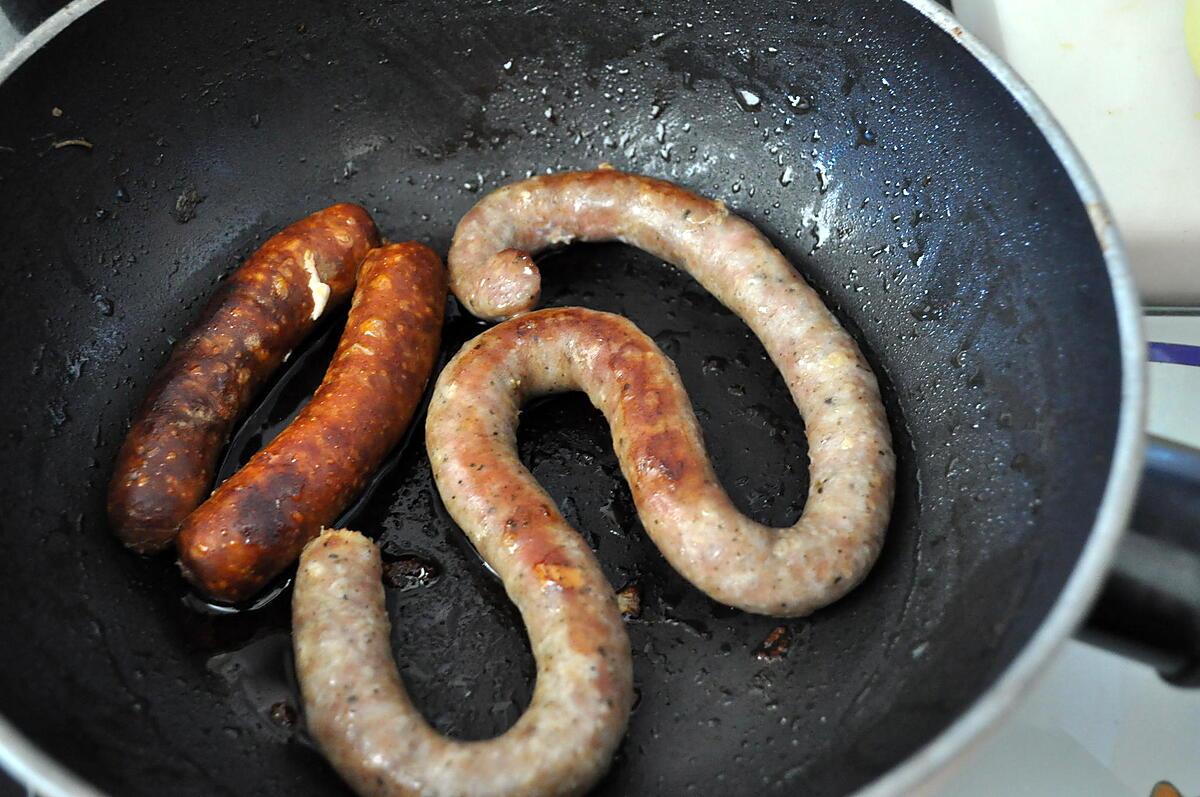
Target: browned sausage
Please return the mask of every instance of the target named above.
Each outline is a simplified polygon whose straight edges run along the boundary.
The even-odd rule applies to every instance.
[[[171,543],[182,520],[202,502],[211,485],[219,452],[250,398],[290,351],[305,337],[325,308],[339,304],[351,294],[360,260],[380,241],[374,224],[364,208],[340,203],[302,219],[273,236],[222,285],[156,377],[129,430],[115,464],[107,501],[109,521],[119,539],[138,552],[160,551]]]
[[[739,523],[734,534],[756,549],[751,560],[767,556],[761,576],[745,571],[747,588],[737,586],[742,576],[715,574],[725,566],[734,567],[742,547],[717,544],[721,535],[686,535],[664,542],[648,522],[647,527],[676,567],[710,595],[757,612],[801,615],[838,596],[861,578],[877,554],[891,509],[895,466],[890,433],[875,377],[852,338],[785,258],[759,230],[722,204],[665,181],[603,168],[596,171],[547,175],[504,186],[481,200],[458,223],[448,260],[452,290],[471,312],[485,318],[504,318],[533,309],[540,291],[540,275],[527,254],[553,244],[614,239],[643,249],[684,269],[751,328],[781,372],[804,421],[810,446],[810,489],[804,517],[784,535]],[[841,565],[826,556],[802,566],[800,559],[809,538],[831,542],[853,537],[868,543],[837,553]],[[812,591],[813,579],[803,577],[790,588],[788,578],[809,566],[822,570],[831,584],[827,594]],[[687,499],[680,502],[678,517],[662,516],[663,529],[678,528],[690,514]],[[763,586],[770,572],[781,582],[768,590]],[[711,545],[698,546],[697,539],[708,539]]]
[[[232,602],[248,598],[295,560],[306,543],[342,512],[405,431],[422,396],[438,351],[447,291],[445,271],[438,256],[426,246],[411,242],[373,249],[363,261],[346,328],[324,379],[311,400],[292,423],[184,521],[177,541],[184,576],[211,597]]]
[[[537,666],[535,689],[528,708],[512,728],[493,740],[459,741],[446,738],[428,724],[410,702],[393,658],[378,549],[364,536],[352,531],[327,531],[308,545],[302,556],[293,599],[293,631],[297,676],[302,690],[308,728],[331,763],[359,794],[383,797],[528,797],[581,794],[604,773],[624,731],[633,699],[631,650],[614,595],[589,548],[548,503],[514,522],[504,542],[497,538],[486,550],[524,620]]]
[[[801,518],[789,528],[766,528],[738,512],[720,485],[705,452],[701,431],[674,365],[644,333],[622,316],[568,306],[538,311],[496,325],[466,345],[442,371],[431,399],[426,426],[426,441],[435,480],[446,507],[483,556],[504,577],[499,562],[530,545],[522,521],[550,507],[550,501],[516,455],[515,444],[519,410],[523,402],[543,394],[582,389],[610,422],[614,448],[644,527],[673,567],[700,589],[721,603],[764,614],[800,617],[843,596],[861,581],[879,554],[891,500],[891,452],[878,443],[882,420],[863,425],[852,400],[815,401],[821,410],[805,415],[810,446],[812,487]],[[516,602],[530,581],[511,583],[505,576],[507,592]],[[540,554],[525,554],[535,571]],[[870,444],[866,460],[853,454]]]

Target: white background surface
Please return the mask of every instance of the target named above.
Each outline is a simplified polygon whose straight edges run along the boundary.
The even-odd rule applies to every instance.
[[[1200,73],[1187,52],[1184,22],[1188,3],[1200,7],[1200,0],[954,0],[954,10],[963,25],[1013,66],[1051,110],[1093,171],[1127,244],[1138,288],[1146,304],[1173,305],[1200,304]]]

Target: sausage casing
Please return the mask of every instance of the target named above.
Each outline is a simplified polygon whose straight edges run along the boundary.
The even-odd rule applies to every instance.
[[[835,542],[847,534],[870,544],[852,549],[857,563],[844,573],[841,567],[826,568],[830,589],[824,596],[808,591],[813,584],[803,580],[789,593],[785,569],[776,572],[782,582],[773,590],[737,586],[734,576],[715,578],[681,569],[697,585],[718,599],[764,614],[801,615],[846,591],[863,576],[878,552],[891,511],[895,466],[891,437],[876,378],[857,346],[819,297],[761,232],[717,202],[668,182],[609,169],[541,176],[502,187],[479,201],[458,224],[448,258],[451,289],[468,310],[483,318],[502,319],[533,309],[540,292],[540,275],[528,254],[552,245],[576,241],[618,240],[645,250],[683,269],[749,326],[781,373],[803,419],[809,444],[810,488],[803,518],[783,535],[798,557],[806,537]],[[782,556],[788,546],[769,544],[773,537],[755,532],[745,538]],[[718,570],[725,554],[719,545],[694,554],[713,558],[708,568]],[[666,543],[655,537],[667,557],[692,541],[687,538]],[[664,527],[682,527],[689,512],[682,504],[680,518],[663,518]]]
[[[438,352],[447,292],[445,271],[438,256],[425,245],[411,242],[374,248],[363,261],[347,324],[326,375],[313,397],[290,425],[223,484],[183,522],[178,541],[180,563],[187,578],[211,598],[234,602],[250,597],[296,559],[304,545],[346,508],[406,430],[423,394]]]
[[[201,503],[211,486],[220,450],[252,396],[288,353],[306,336],[325,307],[340,304],[352,291],[360,261],[379,240],[375,225],[365,210],[354,204],[337,204],[306,217],[275,234],[223,283],[156,377],[134,420],[117,457],[106,501],[111,528],[127,546],[140,552],[153,552],[169,546],[184,518]]]
[[[467,344],[443,370],[432,397],[426,427],[427,446],[436,483],[448,511],[488,561],[523,540],[509,526],[551,502],[517,458],[515,446],[519,409],[531,397],[582,389],[610,423],[614,448],[644,527],[671,565],[698,588],[721,603],[761,614],[803,616],[841,597],[862,580],[880,551],[890,486],[884,470],[845,465],[837,460],[814,455],[811,475],[816,484],[799,520],[787,529],[768,528],[740,514],[721,486],[705,452],[702,433],[675,367],[650,339],[623,317],[569,306],[538,311],[498,324]],[[818,439],[816,447],[838,450],[856,433],[843,428],[834,439]],[[836,407],[829,405],[817,428],[837,427]]]
[[[493,739],[465,742],[448,739],[429,726],[409,700],[392,655],[378,549],[366,537],[351,531],[326,532],[309,544],[302,555],[293,596],[293,643],[308,728],[333,766],[361,795],[441,797],[531,797],[582,793],[604,773],[623,733],[633,700],[631,651],[613,593],[588,547],[549,504],[519,521],[510,534],[522,539],[506,552],[490,559],[523,617],[537,666],[535,689],[527,710],[507,732]]]

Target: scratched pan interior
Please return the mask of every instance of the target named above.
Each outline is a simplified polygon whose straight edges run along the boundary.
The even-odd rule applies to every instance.
[[[861,343],[882,382],[899,461],[895,515],[880,562],[859,590],[809,619],[781,622],[716,606],[674,575],[641,532],[600,418],[580,396],[548,400],[525,413],[521,455],[597,551],[615,587],[639,585],[643,612],[629,623],[639,700],[623,746],[599,793],[839,794],[878,777],[944,728],[992,682],[1030,638],[1071,571],[1094,517],[1114,442],[1120,370],[1109,282],[1084,210],[1045,141],[1005,91],[950,38],[900,2],[728,3],[336,3],[313,0],[183,3],[109,0],[62,33],[0,88],[0,237],[5,251],[0,306],[0,362],[6,386],[0,438],[5,554],[0,560],[0,711],[52,755],[112,794],[338,794],[343,788],[294,722],[286,594],[260,611],[221,617],[193,613],[169,559],[141,560],[121,550],[104,527],[102,493],[126,421],[173,341],[221,277],[282,224],[339,199],[365,203],[389,237],[424,239],[444,253],[456,220],[484,191],[534,172],[612,163],[715,195],[762,228],[800,268]],[[581,304],[628,314],[678,362],[719,473],[738,506],[760,521],[786,525],[799,515],[807,486],[802,424],[775,371],[745,327],[690,281],[646,255],[616,245],[579,246],[545,257],[545,304]],[[534,669],[517,615],[438,504],[419,437],[399,454],[351,522],[382,540],[390,559],[416,566],[389,591],[397,655],[416,702],[442,731],[481,739],[510,725],[529,697]],[[337,330],[297,362],[229,454],[235,462],[279,426],[318,378]],[[791,646],[780,656],[756,656],[762,641],[781,623]],[[482,329],[460,317],[447,327],[448,350]],[[53,144],[83,138],[93,149]]]

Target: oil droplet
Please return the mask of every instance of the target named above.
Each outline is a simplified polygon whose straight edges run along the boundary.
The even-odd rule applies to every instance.
[[[713,376],[722,373],[728,365],[728,361],[722,357],[716,356],[710,356],[703,361],[702,368],[702,373],[707,376]]]
[[[814,167],[818,180],[819,193],[826,193],[829,187],[829,180],[827,170],[824,164],[820,161],[814,161]]]
[[[101,294],[94,294],[93,301],[102,316],[111,317],[114,313],[114,304],[112,300]]]
[[[802,95],[789,95],[787,97],[790,106],[802,114],[809,113],[812,109],[812,100]]]
[[[272,705],[270,709],[270,717],[272,721],[281,726],[287,728],[291,728],[296,724],[298,717],[295,708],[285,701],[281,701]]]
[[[909,312],[912,317],[920,321],[925,321],[940,318],[940,315],[930,302],[926,301],[909,307]]]
[[[760,109],[761,105],[761,98],[755,93],[743,88],[739,88],[735,90],[735,96],[740,107],[745,111],[756,111]]]

